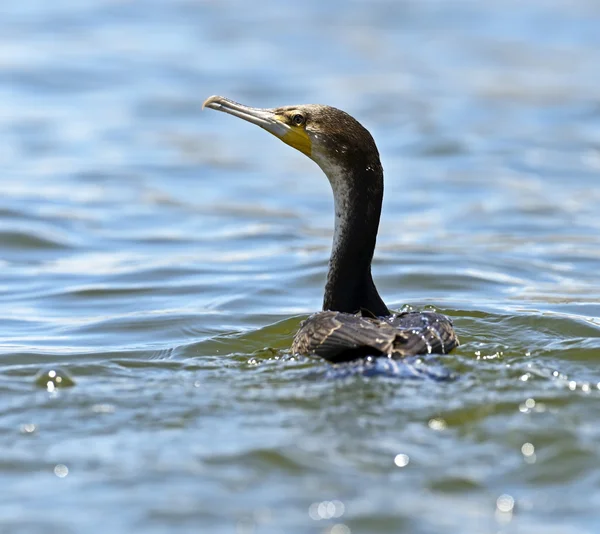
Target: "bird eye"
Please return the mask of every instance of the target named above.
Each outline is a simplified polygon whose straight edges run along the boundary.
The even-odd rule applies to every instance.
[[[304,116],[303,115],[298,113],[292,116],[292,123],[297,126],[300,126],[304,124],[305,120]]]

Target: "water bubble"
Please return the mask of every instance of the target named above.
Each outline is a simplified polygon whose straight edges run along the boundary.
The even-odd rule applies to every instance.
[[[20,432],[26,434],[31,434],[35,432],[36,430],[36,425],[31,423],[27,423],[20,426]]]

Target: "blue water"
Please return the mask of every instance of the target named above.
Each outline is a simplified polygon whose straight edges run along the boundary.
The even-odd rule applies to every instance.
[[[0,400],[0,529],[1,533],[198,532],[249,534],[465,533],[596,534],[600,501],[600,281],[600,6],[592,0],[466,2],[366,0],[288,3],[269,0],[253,5],[239,0],[23,1],[3,4],[0,38]],[[288,350],[299,321],[320,308],[332,233],[333,204],[328,182],[313,162],[253,126],[200,106],[213,93],[257,107],[322,102],[344,109],[364,123],[376,138],[386,173],[384,208],[373,273],[388,306],[434,307],[452,317],[463,345],[451,355],[412,361],[398,373],[333,368],[319,359],[294,357]]]

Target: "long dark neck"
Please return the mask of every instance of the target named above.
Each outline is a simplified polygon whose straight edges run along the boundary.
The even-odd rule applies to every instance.
[[[383,196],[383,172],[378,157],[375,162],[357,168],[347,169],[339,167],[324,169],[332,185],[335,204],[335,222],[334,239],[323,305],[323,309],[352,313],[365,309],[378,316],[383,316],[391,314],[376,290],[371,273],[371,263],[375,247]]]

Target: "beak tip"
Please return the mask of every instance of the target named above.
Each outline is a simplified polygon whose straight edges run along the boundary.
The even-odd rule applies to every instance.
[[[203,110],[207,107],[211,109],[219,109],[221,106],[221,101],[223,97],[217,96],[218,95],[214,95],[209,97],[203,102],[202,106],[202,110]]]

